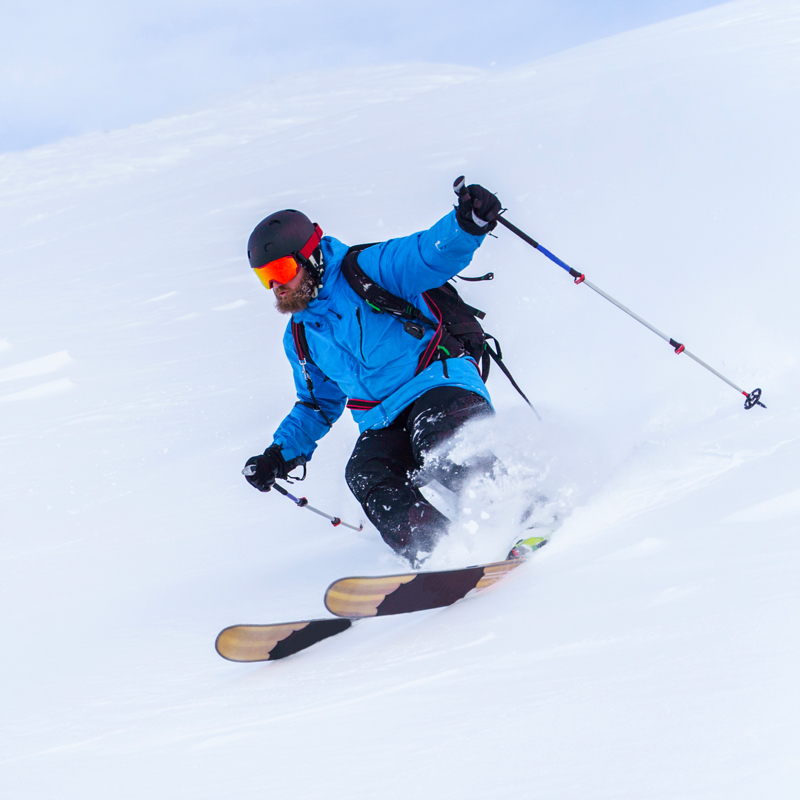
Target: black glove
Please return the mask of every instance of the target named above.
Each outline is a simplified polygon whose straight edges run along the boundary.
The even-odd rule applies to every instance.
[[[278,446],[272,444],[262,455],[251,457],[246,463],[243,472],[248,482],[261,492],[269,492],[274,485],[276,478],[285,479],[287,473],[286,464]]]
[[[248,482],[260,491],[267,492],[273,487],[276,479],[287,480],[291,471],[300,466],[304,467],[303,476],[293,478],[302,481],[305,477],[305,467],[307,460],[304,456],[300,455],[286,462],[282,454],[280,445],[274,444],[265,450],[262,455],[252,457],[246,462],[243,472]]]
[[[456,216],[459,226],[465,231],[473,235],[483,235],[493,230],[497,224],[496,220],[503,207],[496,196],[480,185],[472,184],[460,193]]]

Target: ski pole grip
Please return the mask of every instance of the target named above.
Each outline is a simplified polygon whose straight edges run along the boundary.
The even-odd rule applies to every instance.
[[[471,196],[466,184],[465,176],[459,176],[454,182],[453,187],[454,191],[459,198],[459,201],[469,202],[471,200]],[[483,219],[477,215],[474,208],[472,208],[470,213],[473,221],[480,229],[488,226],[489,222]]]
[[[242,470],[242,474],[246,477],[250,477],[256,474],[256,469],[255,465],[246,465]]]
[[[453,189],[456,195],[460,198],[466,193],[468,194],[468,189],[467,189],[465,176],[461,175],[455,180],[453,184]]]

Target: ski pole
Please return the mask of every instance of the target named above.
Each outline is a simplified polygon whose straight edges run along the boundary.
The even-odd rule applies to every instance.
[[[300,508],[305,508],[329,520],[334,527],[341,525],[356,531],[363,531],[363,523],[357,527],[342,521],[339,517],[332,516],[310,505],[306,498],[297,498],[276,482],[272,487],[278,492],[292,501]],[[246,476],[251,476],[255,474],[256,470],[255,465],[249,465],[242,470],[242,474]]]
[[[518,228],[502,216],[498,216],[497,221],[524,241],[536,249],[571,275],[576,285],[584,284],[667,342],[673,347],[676,354],[685,354],[741,394],[746,398],[744,408],[749,409],[757,405],[767,408],[760,400],[762,392],[758,387],[750,392],[745,391],[715,369],[685,348],[685,345],[668,336],[588,280],[584,275],[568,265],[524,232]],[[453,187],[456,194],[461,197],[467,190],[464,176],[460,176],[454,183]]]
[[[363,523],[357,527],[348,523],[344,522],[338,517],[330,515],[310,505],[305,497],[297,498],[290,493],[283,487],[279,484],[275,483],[273,488],[296,504],[299,508],[305,508],[329,520],[334,527],[341,525],[356,531],[363,531]]]

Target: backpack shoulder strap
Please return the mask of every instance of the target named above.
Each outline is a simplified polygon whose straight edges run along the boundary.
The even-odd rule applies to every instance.
[[[425,334],[425,324],[435,330],[439,327],[441,321],[434,321],[412,304],[386,290],[367,275],[359,265],[357,259],[359,253],[374,244],[364,244],[351,247],[343,260],[341,270],[351,288],[360,297],[377,313],[387,313],[404,322],[405,331],[420,340]]]
[[[311,404],[299,400],[295,405],[304,405],[319,413],[322,417],[329,428],[332,428],[332,423],[321,407],[315,396],[314,391],[313,382],[307,368],[307,362],[316,366],[310,355],[303,322],[297,322],[292,316],[291,323],[291,327],[293,339],[295,347],[307,388],[312,400]]]
[[[310,356],[308,345],[306,337],[304,323],[295,321],[294,316],[291,317],[291,330],[296,352],[301,363],[307,361],[313,364],[314,363]]]
[[[446,357],[467,353],[473,357],[478,365],[478,371],[485,384],[488,377],[491,361],[495,362],[527,404],[538,414],[503,362],[500,346],[495,338],[485,333],[479,321],[486,317],[484,312],[465,303],[454,286],[448,283],[423,293],[423,298],[437,321],[432,320],[416,307],[386,290],[369,277],[358,264],[357,257],[361,251],[376,243],[352,246],[348,251],[342,263],[341,270],[351,288],[377,313],[387,313],[402,322],[405,330],[417,339],[423,339],[426,324],[436,332],[419,360],[416,374],[422,371],[437,357],[442,359],[446,376]],[[489,280],[495,276],[489,273],[483,277],[471,279],[476,281]],[[494,340],[496,350],[489,346],[488,339]]]

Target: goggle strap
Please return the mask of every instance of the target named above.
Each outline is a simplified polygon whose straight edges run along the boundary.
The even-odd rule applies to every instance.
[[[322,229],[314,222],[314,232],[307,242],[299,252],[300,255],[307,259],[311,256],[318,246],[323,235]]]

